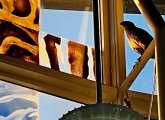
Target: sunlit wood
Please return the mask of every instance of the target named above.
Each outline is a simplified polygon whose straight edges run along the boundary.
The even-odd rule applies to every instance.
[[[144,67],[148,61],[153,55],[155,51],[155,40],[153,40],[144,53],[141,57],[139,62],[137,62],[132,70],[129,74],[124,82],[121,87],[122,88],[127,89],[127,91],[132,84],[138,75]]]
[[[123,21],[123,11],[121,5],[122,7],[122,2],[121,0],[117,1],[113,0],[109,1],[110,0],[103,0],[105,1],[101,1],[101,25],[102,35],[103,57],[104,83],[108,85],[110,85],[116,87],[121,85],[125,78],[126,73],[125,68],[125,60],[124,43],[124,39],[123,30],[119,28],[122,27],[117,23],[121,23],[119,22]],[[110,17],[112,16],[117,16],[115,17]]]
[[[125,96],[125,94],[126,92],[135,80],[136,78],[142,70],[148,61],[153,55],[155,51],[155,40],[153,40],[144,53],[141,57],[139,62],[137,63],[136,64],[132,70],[127,77],[122,85],[119,90],[119,101],[120,99],[119,103],[122,103]]]
[[[157,9],[152,1],[152,0],[147,1],[141,0],[134,0],[135,3],[137,7],[144,16],[146,20],[149,25],[149,26],[153,32],[155,31],[157,27],[163,25],[164,23],[164,21],[162,17],[161,16],[161,15]]]
[[[147,21],[150,26],[155,34],[156,38],[156,45],[155,49],[156,57],[156,71],[157,79],[158,85],[157,83],[158,99],[158,106],[159,120],[164,120],[165,118],[164,112],[165,110],[165,106],[164,102],[165,98],[164,89],[165,85],[164,78],[165,80],[164,71],[164,59],[165,61],[164,52],[165,44],[164,40],[165,34],[164,36],[165,28],[165,23],[162,17],[158,11],[155,7],[154,3],[151,1],[146,1],[148,2],[141,0],[134,0],[135,3],[142,14],[143,14]]]
[[[165,61],[164,63],[165,59],[165,40],[164,42],[165,36],[165,25],[163,26],[161,26],[157,28],[156,33],[156,39],[157,39],[156,43],[156,47],[155,51],[156,55],[156,67],[157,79],[157,83],[158,99],[158,106],[159,120],[164,120],[165,118],[165,113],[164,115],[165,109],[165,103],[164,105],[165,98],[165,94],[164,90],[165,86],[165,72],[164,74],[165,68]]]
[[[2,55],[0,55],[0,79],[4,80],[5,81],[24,86],[33,89],[43,92],[51,94],[57,96],[75,101],[82,103],[86,103],[90,104],[96,102],[96,97],[95,82],[90,80],[85,79],[71,75],[57,71],[47,68],[22,61]],[[117,90],[114,88],[109,86],[103,85],[103,102],[109,102],[115,100],[115,98],[117,94]]]
[[[95,82],[91,81],[71,75],[53,70],[43,67],[21,61],[14,58],[9,57],[1,55],[0,56],[0,79],[9,82],[16,84],[33,89],[46,93],[64,98],[82,103],[87,104],[94,104],[96,101],[96,96],[95,98],[96,93],[95,88]],[[149,94],[133,92],[134,91],[129,91],[128,93],[131,104],[133,108],[134,109],[142,114],[142,115],[147,116],[148,114],[149,104],[150,100],[150,96]],[[114,102],[117,96],[117,88],[108,86],[107,85],[103,85],[103,102],[107,103],[112,102]],[[154,98],[153,112],[151,118],[156,118],[157,116],[157,105],[156,98]]]
[[[66,10],[72,10],[83,11],[87,9],[84,8],[89,7],[89,8],[88,10],[91,11],[93,7],[92,6],[92,0],[42,0],[43,7],[46,9],[51,9]]]
[[[133,109],[143,115],[143,116],[147,118],[148,116],[150,106],[150,102],[151,96],[152,95],[138,92],[128,91],[128,96],[130,100],[132,109]],[[158,119],[158,115],[157,102],[157,97],[155,94],[153,101],[153,106],[151,115],[151,119]]]
[[[110,27],[109,22],[110,22],[108,17],[109,15],[108,16],[109,11],[108,7],[109,3],[108,5],[109,0],[103,0],[105,1],[100,1],[101,15],[101,26],[102,32],[101,30],[102,40],[102,47],[103,53],[102,51],[103,59],[102,57],[103,61],[103,67],[104,73],[103,71],[104,79],[104,84],[111,85],[112,85],[112,82],[111,82],[113,74],[109,71],[111,71],[111,65],[110,61],[111,57],[110,50],[111,49],[110,46],[110,35],[109,37],[110,30],[109,25]]]
[[[140,13],[138,9],[134,3],[133,0],[123,0],[124,6],[124,12],[126,13],[130,13],[139,14]],[[165,9],[164,11],[165,5],[165,1],[163,0],[150,0],[148,1],[153,1],[155,5],[161,14],[165,14]]]

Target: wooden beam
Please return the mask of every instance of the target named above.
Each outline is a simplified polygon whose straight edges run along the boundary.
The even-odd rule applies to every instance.
[[[12,83],[26,87],[40,91],[46,93],[63,98],[86,104],[94,104],[96,101],[95,82],[85,79],[53,70],[40,66],[24,62],[24,61],[17,60],[17,59],[2,55],[0,55],[0,79],[4,80],[4,81]],[[148,112],[150,100],[150,96],[149,94],[141,93],[130,91],[128,91],[128,95],[132,105],[133,109],[137,111],[143,115],[146,116],[148,115]],[[108,86],[107,85],[103,85],[103,102],[107,103],[112,102],[114,102],[117,96],[117,88]],[[157,118],[157,103],[156,96],[154,96],[154,101],[152,113],[152,117],[150,118]]]
[[[156,45],[155,49],[156,57],[155,56],[156,64],[156,71],[157,79],[158,85],[157,83],[158,99],[158,106],[159,116],[159,120],[164,120],[165,118],[164,112],[165,110],[165,106],[164,102],[165,98],[164,89],[165,84],[164,80],[165,76],[164,75],[164,59],[165,61],[164,52],[164,48],[165,44],[164,40],[165,34],[164,36],[165,28],[165,23],[162,17],[152,1],[134,0],[135,3],[139,9],[142,14],[143,14],[147,21],[150,26],[155,34],[156,40]]]
[[[132,91],[128,91],[128,96],[131,103],[131,107],[136,111],[137,111],[145,117],[148,118],[148,116],[150,105],[151,95],[149,94],[137,92]],[[151,116],[151,119],[158,119],[158,113],[157,100],[157,96],[155,95],[153,99],[153,104]]]
[[[160,26],[164,25],[164,21],[161,15],[155,6],[155,5],[152,1],[152,0],[145,1],[143,0],[133,0],[135,3],[137,7],[140,11],[142,15],[144,15],[145,18],[150,27],[154,34],[158,26]]]
[[[164,105],[165,97],[164,89],[165,87],[165,80],[164,82],[165,76],[164,72],[165,70],[165,61],[164,63],[165,59],[165,40],[164,42],[165,36],[165,25],[163,26],[158,27],[156,31],[156,35],[155,35],[157,40],[156,43],[155,51],[156,55],[156,67],[157,79],[157,83],[158,99],[158,106],[159,120],[164,120],[165,118],[165,113],[164,115],[165,109],[165,103]]]
[[[91,12],[92,8],[92,0],[42,0],[42,4],[45,9],[50,9],[65,10],[72,10],[83,11],[85,7],[89,7],[91,9],[89,9]],[[140,12],[139,11],[132,0],[123,0],[124,6],[123,5],[124,9],[123,7],[125,13],[132,13],[130,14],[135,13],[133,14],[137,13],[139,14]],[[161,14],[165,14],[165,1],[163,0],[153,0],[153,1]]]
[[[123,82],[126,76],[125,64],[125,60],[124,35],[123,29],[120,29],[121,26],[119,24],[122,20],[123,22],[123,11],[121,5],[122,7],[122,2],[121,0],[115,1],[117,0],[102,0],[100,4],[101,4],[101,26],[102,38],[103,58],[104,84],[110,85],[116,87],[120,86]],[[109,16],[114,16],[113,19]]]
[[[132,70],[129,74],[124,82],[121,87],[121,89],[126,89],[127,91],[132,84],[141,71],[144,67],[150,58],[154,55],[155,49],[155,40],[153,40],[144,53],[141,57],[139,62],[137,62]]]
[[[71,75],[57,71],[37,65],[32,64],[9,57],[2,55],[0,55],[0,79],[9,82],[26,87],[50,94],[75,101],[82,103],[86,103],[91,104],[96,102],[96,96],[95,83],[96,82],[85,79]],[[117,89],[109,86],[103,85],[103,102],[109,102],[114,101],[117,94]]]
[[[104,73],[103,71],[104,80],[103,83],[107,85],[111,85],[112,87],[112,83],[111,81],[113,77],[113,75],[114,77],[116,73],[113,73],[113,74],[109,71],[111,71],[111,57],[110,50],[111,52],[110,48],[111,50],[110,43],[110,29],[109,25],[110,27],[109,23],[110,25],[109,21],[110,23],[109,18],[109,9],[108,4],[109,0],[101,0],[100,2],[100,6],[101,14],[100,12],[101,16],[100,14],[101,18],[101,30],[102,44],[102,48],[103,52],[102,52],[103,68]]]
[[[123,104],[123,102],[126,92],[135,80],[136,78],[142,70],[150,58],[154,55],[155,49],[155,40],[153,40],[148,47],[141,57],[139,62],[137,63],[136,64],[127,77],[119,89],[119,101],[117,101],[121,104]]]
[[[124,6],[124,12],[127,13],[131,13],[132,15],[132,13],[136,14],[140,14],[139,10],[138,9],[133,1],[134,0],[123,0]],[[163,0],[152,0],[154,3],[156,7],[160,13],[161,14],[165,14],[165,8],[164,10],[165,6],[165,1]]]
[[[86,7],[89,7],[89,11],[92,11],[92,0],[42,0],[42,5],[45,9],[49,9],[64,10],[71,10],[84,11]]]
[[[114,43],[110,45],[112,46],[113,44],[115,47],[116,53],[115,57],[116,57],[115,59],[117,63],[116,65],[117,71],[116,78],[117,84],[116,84],[118,88],[122,85],[126,77],[126,69],[125,52],[125,46],[124,33],[122,28],[121,30],[121,26],[120,23],[124,20],[123,15],[123,0],[114,0],[114,16],[113,20],[112,20],[111,15],[109,16],[111,21],[113,21],[114,20],[113,27],[112,25],[110,26],[114,28],[111,28],[111,30],[114,29],[114,33],[116,33],[113,35],[115,35],[113,39],[114,39],[113,41]],[[112,48],[111,53],[115,51]],[[109,34],[112,35],[113,33]],[[113,72],[113,69],[112,70]]]

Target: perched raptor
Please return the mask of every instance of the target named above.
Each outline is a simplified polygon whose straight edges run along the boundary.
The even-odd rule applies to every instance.
[[[119,24],[122,25],[124,28],[128,38],[128,42],[131,48],[137,52],[138,54],[142,55],[153,39],[153,38],[149,33],[142,29],[135,26],[132,22],[128,21],[124,21]],[[154,57],[155,56],[151,57],[154,58]],[[141,58],[137,59],[140,60],[140,59]]]

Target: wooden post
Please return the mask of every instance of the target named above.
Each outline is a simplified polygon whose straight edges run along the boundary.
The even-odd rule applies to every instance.
[[[124,21],[123,20],[123,5],[122,0],[117,0],[119,1],[113,0],[100,0],[100,9],[101,15],[100,13],[101,21],[101,27],[102,43],[102,47],[103,53],[102,52],[103,65],[103,74],[104,78],[103,83],[110,86],[117,87],[121,86],[121,85],[125,79],[126,75],[125,62],[125,57],[124,38],[123,29],[121,29],[120,22]]]
[[[165,51],[165,23],[163,19],[160,14],[156,8],[154,4],[151,0],[134,0],[135,4],[136,4],[140,11],[144,16],[149,24],[151,28],[155,34],[156,40],[156,50],[155,48],[156,54],[156,68],[158,79],[158,106],[159,120],[165,120],[165,113],[164,115],[165,108],[165,104],[162,103],[165,101],[165,95],[164,91],[165,83],[164,78],[165,80],[165,74],[163,73],[165,70]]]
[[[157,81],[158,83],[157,82],[158,96],[158,108],[159,120],[165,120],[165,113],[164,115],[165,109],[165,102],[164,104],[165,100],[165,72],[164,74],[165,70],[165,25],[163,26],[161,26],[157,28],[155,32],[156,34],[155,33],[156,41],[156,50],[155,48],[156,56],[156,67],[157,77]]]
[[[155,34],[155,31],[158,25],[159,26],[160,26],[164,24],[164,21],[159,12],[152,1],[153,0],[134,0],[134,1],[136,5],[140,11],[144,16],[147,22],[150,26],[150,27]]]

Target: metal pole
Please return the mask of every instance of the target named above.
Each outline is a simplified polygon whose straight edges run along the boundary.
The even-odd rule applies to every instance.
[[[97,99],[97,103],[102,103],[102,76],[103,78],[102,73],[102,60],[101,51],[102,53],[101,45],[101,41],[100,26],[100,15],[99,4],[100,0],[93,0],[93,8],[94,24],[94,38],[95,48],[95,52],[96,68],[96,87],[97,91],[96,95]]]
[[[157,82],[158,98],[158,108],[159,120],[165,120],[165,25],[163,26],[161,26],[156,29],[156,35],[155,33],[156,41],[156,47],[155,51],[156,55],[156,66],[157,78]]]

